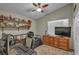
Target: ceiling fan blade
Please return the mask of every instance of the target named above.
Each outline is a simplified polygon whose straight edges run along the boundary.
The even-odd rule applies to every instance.
[[[37,4],[33,3],[34,6],[37,7]]]
[[[40,8],[41,3],[38,3],[38,8]]]
[[[46,4],[42,6],[44,8],[48,6],[48,4]]]
[[[32,12],[36,11],[37,10],[32,10]]]
[[[25,11],[28,12],[32,11],[32,8],[28,9]]]
[[[26,10],[27,13],[37,11],[35,9],[31,8],[30,8]]]
[[[39,7],[41,4],[42,3],[38,3]]]

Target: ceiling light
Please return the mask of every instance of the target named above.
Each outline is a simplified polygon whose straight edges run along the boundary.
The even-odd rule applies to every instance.
[[[43,10],[40,8],[38,8],[37,11],[40,12]]]

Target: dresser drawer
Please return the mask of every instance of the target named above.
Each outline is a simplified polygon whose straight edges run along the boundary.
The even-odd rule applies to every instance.
[[[43,36],[43,44],[50,45],[50,41],[51,43],[50,38],[49,36]]]
[[[69,50],[69,47],[64,45],[60,45],[59,48],[66,50]]]
[[[59,43],[59,47],[60,45],[67,46],[69,45],[66,43]]]
[[[68,44],[70,42],[66,41],[63,41],[65,40],[61,41],[59,39],[59,43],[62,44]]]
[[[54,46],[57,47],[58,47],[59,43],[58,45],[59,41],[59,39],[55,38],[54,41]]]
[[[68,42],[68,40],[66,39],[61,39],[58,41],[64,42]]]
[[[59,46],[68,46],[68,44],[66,43],[59,43]]]
[[[52,37],[50,37],[50,41],[51,39],[50,44],[52,46],[54,46],[54,38]]]

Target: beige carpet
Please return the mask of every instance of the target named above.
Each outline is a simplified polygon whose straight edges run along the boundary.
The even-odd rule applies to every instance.
[[[40,55],[73,55],[73,52],[69,52],[64,50],[53,47],[45,45],[42,45],[40,46],[36,48],[35,47],[35,51],[37,51],[37,54]]]

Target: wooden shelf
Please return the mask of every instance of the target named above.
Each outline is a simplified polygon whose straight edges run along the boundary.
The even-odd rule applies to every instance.
[[[30,29],[31,25],[31,22],[33,21],[28,20],[27,22],[25,19],[13,18],[12,17],[12,16],[7,17],[3,15],[0,15],[0,28],[25,28]]]

